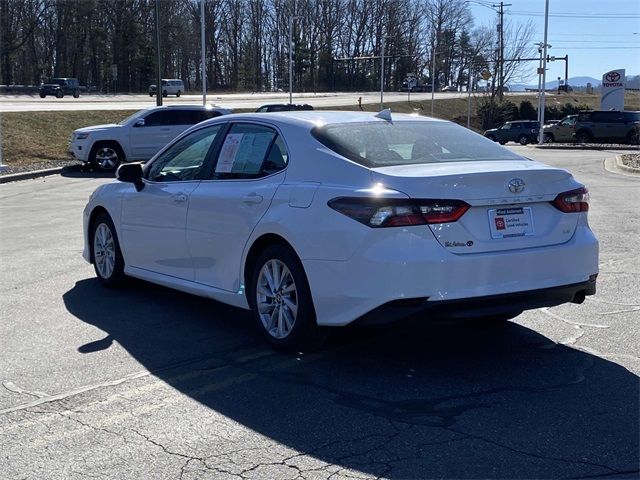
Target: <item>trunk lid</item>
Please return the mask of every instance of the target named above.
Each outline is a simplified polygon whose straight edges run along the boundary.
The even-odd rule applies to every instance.
[[[373,182],[398,190],[415,199],[452,199],[465,201],[472,207],[456,222],[430,225],[429,227],[442,246],[453,253],[460,254],[483,253],[554,245],[567,242],[573,235],[577,226],[579,215],[562,213],[550,203],[558,194],[582,186],[566,171],[532,161],[523,159],[514,160],[436,163],[374,168],[371,173]]]

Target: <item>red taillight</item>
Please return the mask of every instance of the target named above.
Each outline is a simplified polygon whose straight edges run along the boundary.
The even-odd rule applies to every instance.
[[[581,188],[561,193],[551,203],[561,211],[566,213],[581,212],[585,212],[589,210],[589,195],[587,187],[581,187]]]
[[[471,207],[464,202],[457,200],[410,200],[361,197],[341,197],[329,201],[328,205],[333,209],[363,224],[373,228],[421,225],[429,224],[455,222]]]

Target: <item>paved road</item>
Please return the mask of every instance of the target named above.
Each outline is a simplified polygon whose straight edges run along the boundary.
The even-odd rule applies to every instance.
[[[70,97],[65,97],[61,99],[49,98],[42,99],[37,95],[0,95],[0,112],[82,110],[134,110],[156,105],[155,99],[146,95],[84,95],[77,99]],[[338,92],[336,93],[296,93],[293,98],[294,103],[308,103],[317,108],[335,106],[350,106],[357,107],[359,96],[364,104],[376,103],[380,101],[380,92]],[[206,102],[231,108],[256,108],[267,103],[288,103],[288,93],[258,93],[254,94],[209,94]],[[164,104],[202,104],[202,95],[184,95],[179,98],[173,97],[164,98]],[[421,103],[426,110],[430,108],[431,93],[413,93],[410,98],[412,102]],[[402,102],[407,100],[407,93],[388,92],[384,94],[384,102]],[[451,98],[467,98],[467,93],[442,93],[438,92],[434,94],[436,99]]]
[[[279,355],[264,347],[246,312],[134,280],[126,290],[107,290],[99,287],[91,269],[81,258],[81,212],[90,192],[108,179],[86,176],[52,177],[0,185],[0,458],[1,478],[60,479],[330,478],[638,478],[640,274],[638,251],[640,178],[613,174],[603,169],[603,159],[612,152],[548,151],[513,146],[516,151],[568,168],[592,188],[591,224],[601,239],[601,269],[598,294],[582,304],[526,312],[503,329],[474,324],[415,323],[384,330],[343,330],[319,353],[291,356]]]

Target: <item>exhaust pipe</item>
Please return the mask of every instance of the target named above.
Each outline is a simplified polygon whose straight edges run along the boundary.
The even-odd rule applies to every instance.
[[[584,290],[580,290],[582,291],[577,292],[574,297],[571,301],[571,303],[580,304],[581,304],[585,301],[586,295]]]

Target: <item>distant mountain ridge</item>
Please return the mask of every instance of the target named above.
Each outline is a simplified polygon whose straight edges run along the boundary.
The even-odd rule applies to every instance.
[[[589,82],[593,88],[598,88],[602,81],[588,76],[577,76],[568,78],[568,83],[571,87],[578,88],[585,88]],[[640,88],[640,75],[627,75],[626,79],[627,83],[627,88],[638,89]],[[537,90],[538,86],[537,84],[526,85],[524,84],[514,84],[509,86],[512,91],[523,91],[527,89],[532,89]],[[546,89],[558,89],[558,81],[556,80],[546,82]]]

